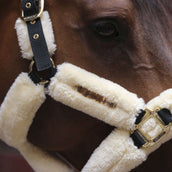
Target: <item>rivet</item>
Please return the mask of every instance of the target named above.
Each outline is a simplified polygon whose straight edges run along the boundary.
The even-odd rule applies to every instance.
[[[34,39],[38,39],[39,38],[39,34],[34,34],[33,37]]]
[[[36,22],[36,20],[34,20],[30,21],[31,24],[35,24]]]
[[[25,6],[27,7],[25,8],[31,8],[31,3],[29,2],[27,2]]]

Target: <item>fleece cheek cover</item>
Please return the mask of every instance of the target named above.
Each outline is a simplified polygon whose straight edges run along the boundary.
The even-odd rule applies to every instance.
[[[31,60],[33,58],[33,54],[29,38],[26,22],[24,21],[20,18],[18,18],[16,22],[15,27],[17,34],[19,44],[21,49],[21,53],[23,58]],[[54,54],[55,50],[56,50],[56,46],[53,32],[52,23],[50,19],[49,15],[47,11],[44,11],[41,17],[41,21],[44,34],[47,44],[50,55]]]
[[[45,152],[29,143],[27,140],[27,134],[30,126],[35,116],[36,112],[44,101],[45,99],[44,87],[40,85],[36,85],[32,82],[27,73],[21,73],[18,77],[12,86],[7,94],[5,99],[0,109],[0,138],[4,141],[9,145],[19,150],[20,152],[36,172],[49,172],[47,171],[56,172],[67,172],[72,171],[60,161],[55,159],[50,156]]]
[[[42,86],[38,86],[34,85],[26,73],[21,73],[14,83],[10,89],[2,105],[1,104],[0,115],[1,137],[10,145],[12,146],[19,147],[26,141],[26,137],[28,130],[29,127],[36,112],[44,101],[45,99],[44,89]],[[15,130],[15,135],[14,133]]]

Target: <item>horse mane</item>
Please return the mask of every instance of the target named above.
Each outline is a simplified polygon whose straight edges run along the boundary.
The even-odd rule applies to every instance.
[[[154,44],[158,44],[157,48],[158,47],[162,47],[162,45],[170,45],[171,43],[172,32],[171,34],[172,26],[172,21],[171,23],[172,14],[172,5],[168,5],[170,4],[170,0],[146,0],[148,1],[142,0],[132,0],[133,8],[136,14],[137,18],[139,24],[142,29],[141,34],[143,34],[143,38],[149,45],[148,50],[153,53],[151,54],[156,54],[157,50],[154,46]],[[159,56],[165,56],[165,52],[169,52],[168,51],[167,49],[161,49],[161,53],[163,53]]]
[[[149,1],[141,0],[132,0],[133,5],[135,8],[133,9],[137,10],[139,15],[146,18],[148,20],[153,20],[151,19],[158,20],[156,19],[161,20],[163,18],[164,20],[164,17],[170,19],[169,17],[172,17],[172,6],[168,4],[170,4],[170,0],[147,0]],[[167,24],[167,21],[165,20],[160,21]]]

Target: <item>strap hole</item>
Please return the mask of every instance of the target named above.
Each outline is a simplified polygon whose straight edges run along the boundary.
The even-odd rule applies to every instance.
[[[27,2],[25,6],[27,7],[25,8],[29,8],[27,9],[31,8],[31,3],[29,2]]]
[[[35,40],[39,38],[39,34],[34,34],[33,37]]]

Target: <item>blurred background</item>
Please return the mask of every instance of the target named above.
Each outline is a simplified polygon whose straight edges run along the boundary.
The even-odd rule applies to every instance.
[[[8,146],[2,141],[0,139],[0,172],[34,172],[27,162],[23,159],[23,158],[19,153],[18,151],[13,148],[12,148]]]

